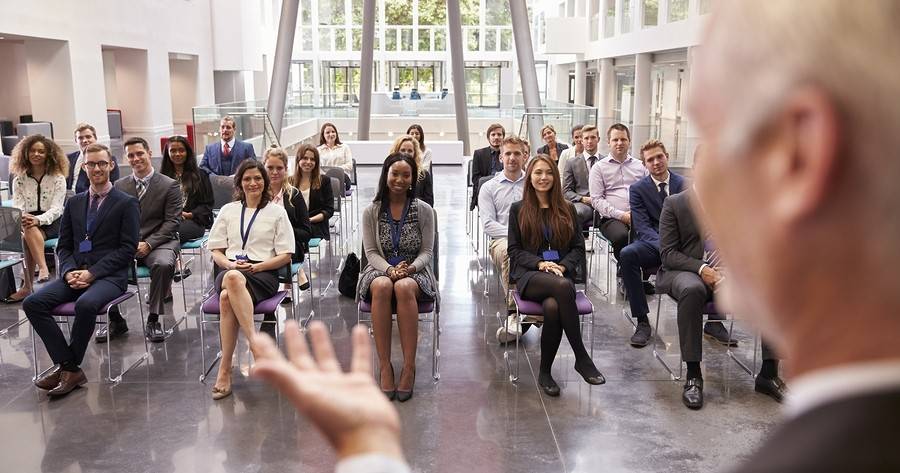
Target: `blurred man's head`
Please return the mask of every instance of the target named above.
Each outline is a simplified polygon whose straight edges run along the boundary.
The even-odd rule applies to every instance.
[[[727,261],[731,297],[741,312],[758,317],[770,337],[784,350],[838,332],[851,335],[885,323],[900,325],[895,311],[888,318],[870,305],[898,300],[896,273],[885,269],[898,267],[900,232],[900,159],[893,158],[900,146],[900,107],[893,98],[900,97],[900,82],[895,77],[900,68],[900,4],[894,0],[847,1],[821,0],[814,2],[721,2],[694,65],[690,112],[707,145],[696,171],[696,185],[710,228]]]

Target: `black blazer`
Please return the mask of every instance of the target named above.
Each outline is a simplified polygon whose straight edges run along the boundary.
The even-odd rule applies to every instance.
[[[91,238],[92,250],[86,253],[80,253],[79,246],[86,234],[86,219],[90,193],[79,193],[68,199],[61,220],[57,252],[60,263],[60,274],[64,275],[73,270],[87,268],[97,280],[104,279],[114,284],[123,291],[127,289],[128,271],[133,260],[138,241],[140,225],[140,211],[137,199],[114,188],[109,193],[99,209],[98,220]]]
[[[520,293],[524,291],[528,281],[533,272],[538,270],[538,263],[544,260],[542,256],[543,247],[533,250],[523,247],[521,231],[518,224],[518,214],[524,201],[517,201],[511,205],[509,216],[507,250],[510,263],[510,282],[515,283]],[[567,202],[567,206],[573,222],[573,233],[567,247],[555,249],[559,252],[560,260],[559,264],[567,269],[563,276],[574,281],[576,272],[581,270],[586,261],[584,241],[574,205]]]
[[[480,188],[479,181],[482,177],[493,176],[495,173],[494,163],[499,161],[499,150],[493,150],[490,146],[476,150],[473,154],[472,166],[472,173],[473,193],[472,200],[470,204],[470,210],[472,210],[477,206],[478,198],[478,193]]]
[[[66,180],[67,189],[71,189],[73,178],[77,177],[75,192],[80,193],[88,189],[90,185],[89,179],[83,169],[75,170],[75,165],[80,152],[80,150],[67,155],[69,162],[69,173]],[[116,157],[111,155],[112,161],[116,163],[115,167],[111,170],[109,178],[111,183],[119,179],[119,168]]]
[[[292,256],[292,262],[304,262],[304,256],[308,249],[308,244],[309,240],[312,236],[312,229],[306,204],[301,193],[297,190],[292,199],[285,189],[282,195],[285,210],[286,210],[294,232],[296,250]]]
[[[326,240],[330,240],[329,220],[334,213],[334,197],[330,178],[323,174],[320,176],[321,184],[319,189],[310,188],[309,193],[309,200],[308,213],[310,218],[320,214],[324,214],[324,221],[317,223],[311,223],[312,233],[312,238],[321,238]]]
[[[425,171],[423,178],[416,183],[416,188],[415,197],[426,202],[433,208],[434,206],[433,181],[431,172]]]
[[[659,224],[660,252],[662,266],[657,275],[658,286],[661,292],[666,292],[676,271],[684,271],[697,274],[704,263],[703,259],[704,251],[704,243],[703,234],[691,207],[692,192],[690,190],[670,196],[664,201]]]
[[[567,145],[557,142],[556,145],[557,155],[557,159],[561,155],[563,150],[568,149]],[[549,156],[549,145],[545,144],[545,145],[537,149],[537,154],[545,154]]]
[[[833,401],[817,407],[790,420],[767,435],[767,441],[749,458],[736,469],[734,473],[769,472],[900,472],[900,451],[897,447],[900,434],[900,388],[876,393],[861,394],[854,397]]]
[[[197,173],[199,177],[199,187],[193,188],[192,194],[188,195],[183,208],[184,212],[192,213],[193,217],[192,220],[202,227],[207,229],[211,228],[213,221],[213,214],[212,209],[214,205],[214,196],[209,176],[207,172],[198,168]],[[169,178],[175,179],[175,176],[168,175]]]

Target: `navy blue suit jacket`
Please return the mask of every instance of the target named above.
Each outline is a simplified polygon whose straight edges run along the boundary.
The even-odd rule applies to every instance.
[[[659,240],[659,223],[663,205],[663,201],[660,197],[658,189],[651,176],[647,175],[629,187],[629,195],[632,225],[636,232],[639,240],[649,243],[658,251],[660,247]],[[685,178],[669,170],[670,174],[668,196],[682,192],[685,187]]]
[[[244,142],[237,139],[230,153],[231,161],[231,169],[222,169],[222,141],[217,141],[206,146],[199,168],[204,170],[211,174],[230,176],[235,174],[242,161],[249,158],[256,158],[255,152],[252,144]]]
[[[70,271],[80,269],[88,269],[96,280],[105,279],[125,291],[127,288],[129,269],[134,257],[137,245],[140,226],[140,211],[137,199],[123,192],[113,188],[100,206],[97,223],[91,239],[92,243],[92,251],[85,253],[80,253],[79,246],[86,236],[86,220],[89,198],[89,192],[79,193],[68,199],[62,216],[57,251],[60,262],[60,274],[64,275]]]
[[[75,165],[80,152],[74,152],[67,155],[69,162],[69,174],[67,177],[66,183],[67,189],[71,189],[72,183],[72,179],[77,177],[75,192],[80,193],[88,190],[90,183],[87,174],[81,169],[75,170]],[[119,168],[116,157],[111,155],[112,161],[116,163],[116,166],[110,171],[110,182],[114,182],[119,179]]]

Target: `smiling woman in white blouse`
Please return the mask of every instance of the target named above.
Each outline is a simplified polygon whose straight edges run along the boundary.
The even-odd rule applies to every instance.
[[[295,249],[294,231],[284,207],[271,203],[269,190],[270,182],[262,162],[253,159],[243,161],[234,177],[236,200],[223,206],[212,227],[208,244],[218,271],[214,289],[220,293],[220,334],[222,345],[222,357],[215,385],[212,390],[212,399],[217,400],[231,395],[231,367],[239,328],[248,340],[252,340],[255,330],[253,315],[254,305],[275,295],[279,286],[277,271],[291,262],[291,256]]]
[[[59,234],[60,218],[63,212],[66,193],[66,176],[68,172],[68,159],[59,146],[51,140],[41,135],[32,135],[21,141],[14,149],[10,163],[10,170],[15,176],[12,182],[14,207],[22,210],[22,227],[25,250],[25,268],[22,288],[3,300],[8,303],[18,303],[33,292],[35,267],[38,271],[38,283],[49,282],[50,276],[44,253],[45,240],[57,238]]]
[[[320,130],[318,151],[320,156],[321,165],[327,167],[340,167],[345,173],[345,185],[346,189],[350,189],[351,183],[350,177],[353,171],[353,157],[349,146],[341,142],[336,126],[331,123],[324,123]]]

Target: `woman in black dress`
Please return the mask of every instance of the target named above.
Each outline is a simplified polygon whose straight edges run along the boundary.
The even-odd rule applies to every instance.
[[[180,239],[182,243],[202,237],[207,229],[211,228],[213,221],[212,208],[214,204],[214,195],[208,174],[199,168],[194,151],[185,137],[176,135],[169,138],[167,144],[163,150],[161,173],[180,182],[183,198],[182,222],[179,226]]]
[[[294,174],[290,183],[299,190],[307,206],[309,218],[312,228],[312,238],[330,239],[329,220],[334,212],[334,197],[330,178],[321,173],[319,151],[311,145],[305,144],[300,146],[296,154]]]

